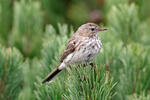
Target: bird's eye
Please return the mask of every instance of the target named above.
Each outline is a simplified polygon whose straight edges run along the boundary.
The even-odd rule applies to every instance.
[[[91,28],[91,31],[94,31],[95,29],[96,28]]]

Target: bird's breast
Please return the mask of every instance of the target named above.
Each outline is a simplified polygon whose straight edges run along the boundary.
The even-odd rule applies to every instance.
[[[102,44],[99,38],[95,38],[93,39],[87,39],[82,41],[82,43],[80,43],[79,47],[78,47],[74,53],[74,54],[71,61],[74,63],[83,64],[91,61],[99,52],[101,48]]]

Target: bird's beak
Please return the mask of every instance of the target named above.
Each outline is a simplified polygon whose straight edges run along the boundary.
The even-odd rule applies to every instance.
[[[103,31],[107,30],[107,28],[98,28],[98,31]]]

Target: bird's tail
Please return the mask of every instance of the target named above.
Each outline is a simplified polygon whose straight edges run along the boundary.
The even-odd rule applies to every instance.
[[[60,63],[57,68],[45,77],[43,81],[41,82],[43,83],[52,81],[52,80],[58,73],[62,71],[62,69],[59,69]]]

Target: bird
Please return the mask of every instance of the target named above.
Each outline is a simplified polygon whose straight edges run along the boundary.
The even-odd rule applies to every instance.
[[[72,36],[68,42],[66,49],[64,51],[60,57],[60,62],[56,68],[49,74],[43,79],[42,83],[49,82],[51,82],[55,76],[59,73],[64,69],[68,67],[72,64],[79,65],[87,64],[91,62],[96,56],[100,51],[102,47],[102,44],[100,38],[98,36],[99,31],[104,31],[108,29],[106,28],[102,28],[97,25],[98,24],[92,23],[87,23],[82,25],[77,29],[77,30]]]

